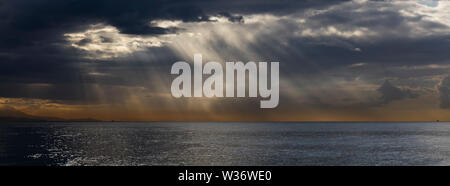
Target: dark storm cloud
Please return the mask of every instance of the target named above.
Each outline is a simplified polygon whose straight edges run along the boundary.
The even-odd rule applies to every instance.
[[[242,15],[231,15],[230,13],[226,12],[221,12],[223,13],[219,13],[219,15],[224,17],[229,18],[227,19],[231,22],[242,22],[240,23],[244,22],[244,19]]]
[[[442,36],[436,36],[421,38],[409,38],[385,39],[385,38],[375,41],[377,43],[367,43],[363,42],[353,44],[362,51],[356,51],[340,46],[314,45],[310,45],[311,48],[305,49],[307,55],[317,60],[319,64],[332,68],[337,66],[348,65],[361,62],[365,62],[376,63],[382,65],[416,65],[421,64],[425,65],[431,63],[447,63],[450,58],[450,53],[446,52],[450,49],[450,35],[446,35]]]
[[[401,89],[392,85],[387,79],[386,81],[376,90],[382,94],[381,99],[383,104],[386,104],[392,101],[399,100],[407,98],[414,98],[418,96],[411,91],[412,90],[405,89]]]
[[[72,1],[42,0],[36,1],[17,0],[2,2],[2,12],[1,16],[5,18],[1,26],[3,31],[20,34],[30,34],[37,31],[72,31],[81,25],[85,25],[91,23],[103,22],[115,26],[123,33],[138,34],[161,34],[166,33],[167,29],[149,26],[149,21],[157,19],[180,20],[187,22],[203,21],[207,21],[210,15],[220,15],[225,16],[233,20],[240,20],[242,17],[230,15],[233,13],[248,14],[257,13],[270,13],[291,10],[299,10],[311,7],[337,3],[342,1],[262,1],[251,0],[251,1],[230,0],[226,1],[205,1],[193,0],[189,1],[177,0],[154,0],[150,1],[136,0],[127,1],[113,0],[76,0]]]
[[[450,48],[450,36],[448,32],[443,34],[438,32],[445,30],[450,30],[448,26],[442,23],[425,19],[425,15],[406,16],[401,14],[402,7],[390,6],[386,4],[369,3],[365,4],[358,4],[354,3],[337,8],[309,17],[302,27],[296,29],[309,29],[318,36],[304,36],[300,39],[295,39],[291,40],[289,46],[298,47],[304,54],[305,58],[313,59],[320,65],[325,68],[330,68],[362,62],[395,65],[409,65],[424,64],[424,62],[433,63],[447,62],[446,60],[450,58],[450,54],[447,52]],[[331,27],[339,32],[347,32],[348,36],[338,35],[342,33],[329,33]],[[358,11],[348,11],[350,10],[360,10]],[[361,35],[356,35],[356,31]]]
[[[386,79],[392,78],[399,87],[419,85],[425,80],[410,80],[412,79],[447,74],[448,69],[436,68],[413,69],[404,67],[421,66],[431,64],[448,65],[450,57],[450,36],[446,25],[422,15],[406,16],[399,12],[404,7],[387,2],[351,3],[344,1],[329,1],[309,0],[305,1],[287,0],[274,1],[270,0],[186,1],[179,0],[167,1],[126,1],[104,0],[63,1],[51,0],[25,1],[26,0],[0,1],[0,34],[7,37],[0,37],[0,97],[31,98],[62,100],[66,103],[79,102],[83,103],[118,102],[125,100],[129,91],[143,87],[147,93],[170,93],[169,87],[171,82],[168,76],[172,63],[181,59],[180,54],[165,46],[149,48],[111,59],[96,59],[86,58],[86,51],[74,48],[69,45],[87,46],[95,41],[87,38],[70,44],[62,34],[86,31],[90,24],[102,23],[117,28],[121,33],[142,36],[159,36],[170,33],[182,32],[184,28],[172,27],[164,28],[149,24],[154,20],[180,20],[184,22],[208,22],[212,16],[223,17],[242,26],[246,24],[245,16],[262,13],[271,15],[279,19],[276,23],[246,28],[241,35],[260,30],[265,31],[249,43],[246,49],[233,47],[227,40],[231,37],[215,37],[207,47],[230,60],[252,61],[255,55],[263,60],[281,61],[280,75],[287,81],[292,80],[292,85],[299,89],[293,97],[289,97],[286,92],[281,92],[281,107],[291,104],[289,108],[297,107],[297,94],[322,107],[333,107],[334,101],[328,102],[313,91],[307,93],[303,88],[324,85],[340,78],[349,81],[359,78],[366,83],[378,86]],[[379,92],[383,96],[378,100],[366,100],[370,106],[377,106],[397,100],[417,97],[417,93],[405,88],[399,88],[387,81],[378,89],[372,88],[372,92]],[[217,102],[217,106],[208,108],[217,113],[224,112],[245,113],[263,116],[265,111],[254,111],[258,106],[258,100],[240,101],[240,107],[236,109],[237,100],[231,99]],[[101,35],[101,43],[114,43],[117,38]],[[440,91],[442,105],[447,105],[445,86]],[[311,79],[301,84],[294,78]],[[98,89],[108,92],[107,96],[99,94]],[[164,106],[164,100],[160,99],[157,105]],[[335,92],[331,88],[324,91],[329,91],[329,95]],[[311,29],[310,35],[301,32]],[[108,51],[95,51],[99,55]],[[364,64],[354,68],[353,64]],[[175,103],[185,103],[178,99]],[[315,11],[308,12],[309,7]],[[303,18],[303,22],[296,21]],[[242,39],[242,43],[249,42]],[[254,55],[248,55],[251,51]]]
[[[165,63],[176,61],[176,55],[164,48],[155,50],[161,50],[161,56],[155,59],[159,64],[149,64],[140,59],[126,58],[127,64],[120,64],[121,59],[112,60],[107,63],[100,63],[96,60],[83,58],[83,51],[69,47],[62,34],[86,30],[90,24],[102,23],[116,27],[121,33],[143,35],[155,35],[176,32],[177,28],[162,28],[150,25],[150,21],[159,19],[170,20],[179,20],[187,22],[209,21],[209,16],[223,16],[234,22],[243,22],[243,16],[234,14],[270,13],[278,13],[299,10],[312,7],[320,7],[341,2],[341,1],[248,1],[233,0],[223,1],[190,1],[178,0],[164,1],[160,0],[146,1],[135,0],[129,1],[107,0],[75,0],[71,1],[45,0],[30,1],[26,0],[0,0],[0,58],[1,62],[0,67],[0,97],[16,97],[92,101],[96,99],[91,86],[85,84],[95,83],[107,86],[112,85],[140,86],[144,85],[154,87],[156,86],[144,81],[151,77],[148,73],[162,68],[167,71],[168,67]],[[51,88],[45,87],[40,90],[29,86],[29,84],[52,84]],[[104,73],[108,75],[92,77],[87,74],[93,71]],[[75,44],[82,46],[89,44],[92,40],[84,39]],[[101,42],[108,43],[114,42],[114,38],[103,37]]]
[[[448,76],[444,78],[438,87],[439,94],[440,98],[440,107],[445,109],[449,109],[450,107],[450,76]]]

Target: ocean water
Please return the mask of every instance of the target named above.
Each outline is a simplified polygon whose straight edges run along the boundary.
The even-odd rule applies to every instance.
[[[450,123],[442,122],[416,123],[292,123],[202,122],[88,122],[44,122],[40,123],[26,122],[24,123],[0,123],[0,165],[59,165],[63,166],[84,165],[197,165],[313,165],[450,165]]]

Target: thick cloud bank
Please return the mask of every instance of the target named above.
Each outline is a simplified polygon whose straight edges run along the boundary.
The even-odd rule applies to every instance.
[[[71,1],[43,0],[30,1],[20,0],[0,0],[0,71],[0,103],[28,113],[66,117],[98,116],[102,119],[124,119],[149,120],[168,119],[172,114],[190,115],[188,119],[220,120],[224,118],[277,120],[282,117],[294,120],[372,120],[392,114],[402,118],[401,110],[424,113],[423,109],[435,114],[422,114],[426,119],[435,117],[449,108],[450,32],[450,3],[446,1],[333,1],[261,0],[239,1],[235,0],[189,1],[176,0],[156,1],[75,0]],[[206,61],[280,61],[280,107],[270,111],[261,111],[257,109],[255,100],[215,99],[175,99],[170,96],[170,82],[174,77],[169,75],[171,65],[177,61],[192,61],[193,53],[202,53]],[[112,113],[125,113],[123,117]]]

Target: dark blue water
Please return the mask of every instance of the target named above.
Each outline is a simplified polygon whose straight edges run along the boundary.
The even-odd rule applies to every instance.
[[[180,122],[176,123],[162,122],[133,123],[119,122],[75,123],[34,123],[0,123],[0,165],[450,165],[450,123],[309,123],[230,123],[210,122],[200,123]]]

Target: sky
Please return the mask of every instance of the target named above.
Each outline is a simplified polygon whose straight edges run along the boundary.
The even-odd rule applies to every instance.
[[[450,120],[450,1],[407,1],[355,0],[351,1],[309,0],[302,1],[292,0],[225,0],[150,0],[146,1],[86,0],[0,0],[0,111],[15,110],[31,115],[71,119],[80,118],[91,118],[101,120],[134,121],[421,121]],[[178,61],[193,62],[194,53],[202,53],[204,61],[280,62],[280,102],[276,109],[259,109],[259,98],[173,98],[170,90],[171,82],[176,76],[170,74],[171,66]]]

